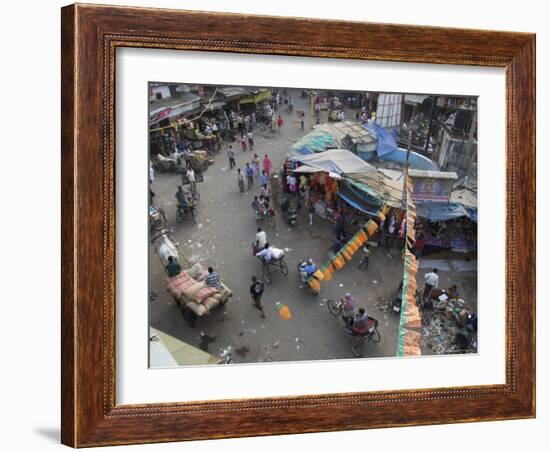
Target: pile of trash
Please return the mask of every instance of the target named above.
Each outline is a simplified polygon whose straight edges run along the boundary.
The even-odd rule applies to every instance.
[[[461,352],[455,344],[455,338],[458,331],[458,326],[453,322],[448,319],[443,320],[441,317],[436,316],[430,320],[429,324],[422,327],[421,346],[430,350],[439,355],[446,354],[451,354]]]
[[[385,313],[390,312],[392,312],[393,306],[393,300],[389,299],[384,300],[379,298],[375,305],[378,310]]]

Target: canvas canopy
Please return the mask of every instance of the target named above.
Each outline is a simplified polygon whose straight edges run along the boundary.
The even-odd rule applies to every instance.
[[[453,203],[429,202],[425,202],[421,203],[417,203],[417,208],[418,216],[426,218],[431,221],[446,221],[465,216],[470,217],[470,216],[466,210],[461,204]]]
[[[376,138],[366,129],[361,125],[355,122],[349,121],[342,121],[344,122],[327,123],[316,126],[314,130],[306,135],[300,140],[291,146],[290,151],[295,154],[308,154],[322,152],[328,149],[341,148],[346,148],[350,149],[351,144],[355,144],[358,152],[362,150],[374,150],[376,146]]]
[[[403,181],[387,178],[381,171],[375,173],[353,174],[345,177],[340,189],[340,194],[344,200],[354,207],[371,215],[382,203],[388,206],[403,209]],[[469,199],[469,205],[462,201],[454,202],[424,202],[416,204],[418,217],[426,218],[432,221],[445,221],[466,216],[477,223],[477,211],[475,199]],[[452,195],[450,200],[454,201]]]
[[[299,162],[308,167],[312,168],[317,171],[322,171],[330,173],[334,173],[338,175],[359,173],[376,172],[376,168],[361,159],[351,152],[344,149],[332,149],[321,153],[304,155],[296,155],[289,158],[292,161]],[[295,171],[300,173],[300,168]]]

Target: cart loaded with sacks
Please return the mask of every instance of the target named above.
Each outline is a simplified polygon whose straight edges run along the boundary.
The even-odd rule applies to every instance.
[[[167,278],[166,282],[167,286],[167,290],[171,293],[174,299],[179,306],[186,321],[190,326],[194,326],[199,318],[209,314],[212,310],[219,306],[223,306],[232,295],[231,290],[224,284],[220,281],[220,287],[217,289],[208,286],[205,280],[208,275],[206,268],[199,263],[197,263],[187,270],[182,270],[180,274]]]

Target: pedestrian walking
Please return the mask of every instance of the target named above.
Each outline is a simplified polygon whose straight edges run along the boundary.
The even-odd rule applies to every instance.
[[[271,119],[271,131],[274,132],[276,131],[276,126],[277,120],[276,122],[275,114],[272,114]]]
[[[260,163],[259,156],[256,154],[254,154],[251,161],[254,173],[254,176],[259,178],[260,174]]]
[[[254,170],[253,169],[250,165],[249,163],[246,163],[245,173],[247,181],[247,186],[249,191],[254,184],[253,178],[254,174]]]
[[[263,161],[263,167],[267,175],[269,176],[271,171],[272,163],[267,154],[265,154]]]
[[[261,189],[260,196],[261,199],[263,197],[269,204],[270,200],[270,197],[271,193],[269,188],[267,184],[263,184]]]
[[[300,118],[301,131],[304,131],[305,118],[305,114],[302,114]]]
[[[363,269],[367,270],[369,265],[369,260],[371,252],[367,243],[363,248],[364,255],[358,266],[359,269]]]
[[[308,208],[309,222],[310,226],[313,225],[313,215],[315,212],[315,208],[313,203],[310,203]]]
[[[269,175],[265,172],[267,171],[263,170],[261,175],[260,176],[260,185],[267,185],[269,182]]]
[[[252,297],[254,307],[260,311],[260,315],[262,318],[266,318],[265,313],[261,304],[261,300],[264,290],[264,286],[263,282],[259,280],[256,276],[252,276],[252,284],[250,288],[251,297]]]
[[[250,148],[250,150],[253,150],[254,146],[253,134],[250,130],[246,135],[248,140],[248,144]]]
[[[433,288],[437,288],[438,282],[438,270],[439,269],[435,268],[430,272],[424,275],[425,283],[425,285],[423,293],[423,300],[426,300],[429,296]]]
[[[414,252],[416,259],[420,259],[423,253],[423,250],[425,246],[425,242],[424,237],[421,233],[415,243]]]
[[[277,124],[279,132],[281,132],[281,129],[284,123],[284,121],[281,115],[279,115],[277,120]]]
[[[240,139],[242,150],[244,152],[248,151],[247,150],[247,140],[242,134]]]
[[[240,114],[237,119],[238,128],[240,133],[241,133],[241,137],[244,133],[244,123],[243,118]]]
[[[230,145],[227,150],[227,152],[229,160],[230,169],[232,169],[235,165],[236,167],[235,158],[235,153],[232,147],[232,145]]]
[[[245,192],[244,191],[244,175],[242,172],[240,168],[238,168],[237,173],[238,186],[241,193]]]
[[[182,152],[185,163],[185,169],[188,169],[191,165],[191,161],[190,163],[191,157],[191,150],[188,146],[187,148],[184,148]]]
[[[192,168],[190,166],[187,171],[186,173],[187,179],[190,185],[190,190],[193,191],[196,189],[196,183],[195,174]]]

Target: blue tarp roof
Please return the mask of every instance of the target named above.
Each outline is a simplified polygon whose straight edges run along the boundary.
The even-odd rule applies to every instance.
[[[372,133],[371,134],[377,138],[377,145],[376,150],[378,157],[385,155],[392,152],[397,149],[396,137],[386,129],[378,124],[370,121],[362,125],[367,130]]]
[[[376,151],[377,155],[380,160],[391,161],[398,163],[404,166],[406,160],[407,150],[397,147],[396,136],[396,130],[389,131],[375,122],[369,122],[362,125],[377,138],[377,146]],[[430,171],[439,171],[439,167],[430,159],[418,153],[411,151],[409,157],[409,164],[410,168],[414,169]]]
[[[377,216],[379,212],[379,209],[374,208],[374,205],[371,210],[367,205],[351,198],[351,197],[341,193],[338,195],[350,205],[358,210],[373,216]]]
[[[416,206],[418,216],[426,218],[431,221],[445,221],[465,216],[469,216],[467,211],[461,204],[453,203],[431,202],[424,202],[422,203],[417,203]]]

